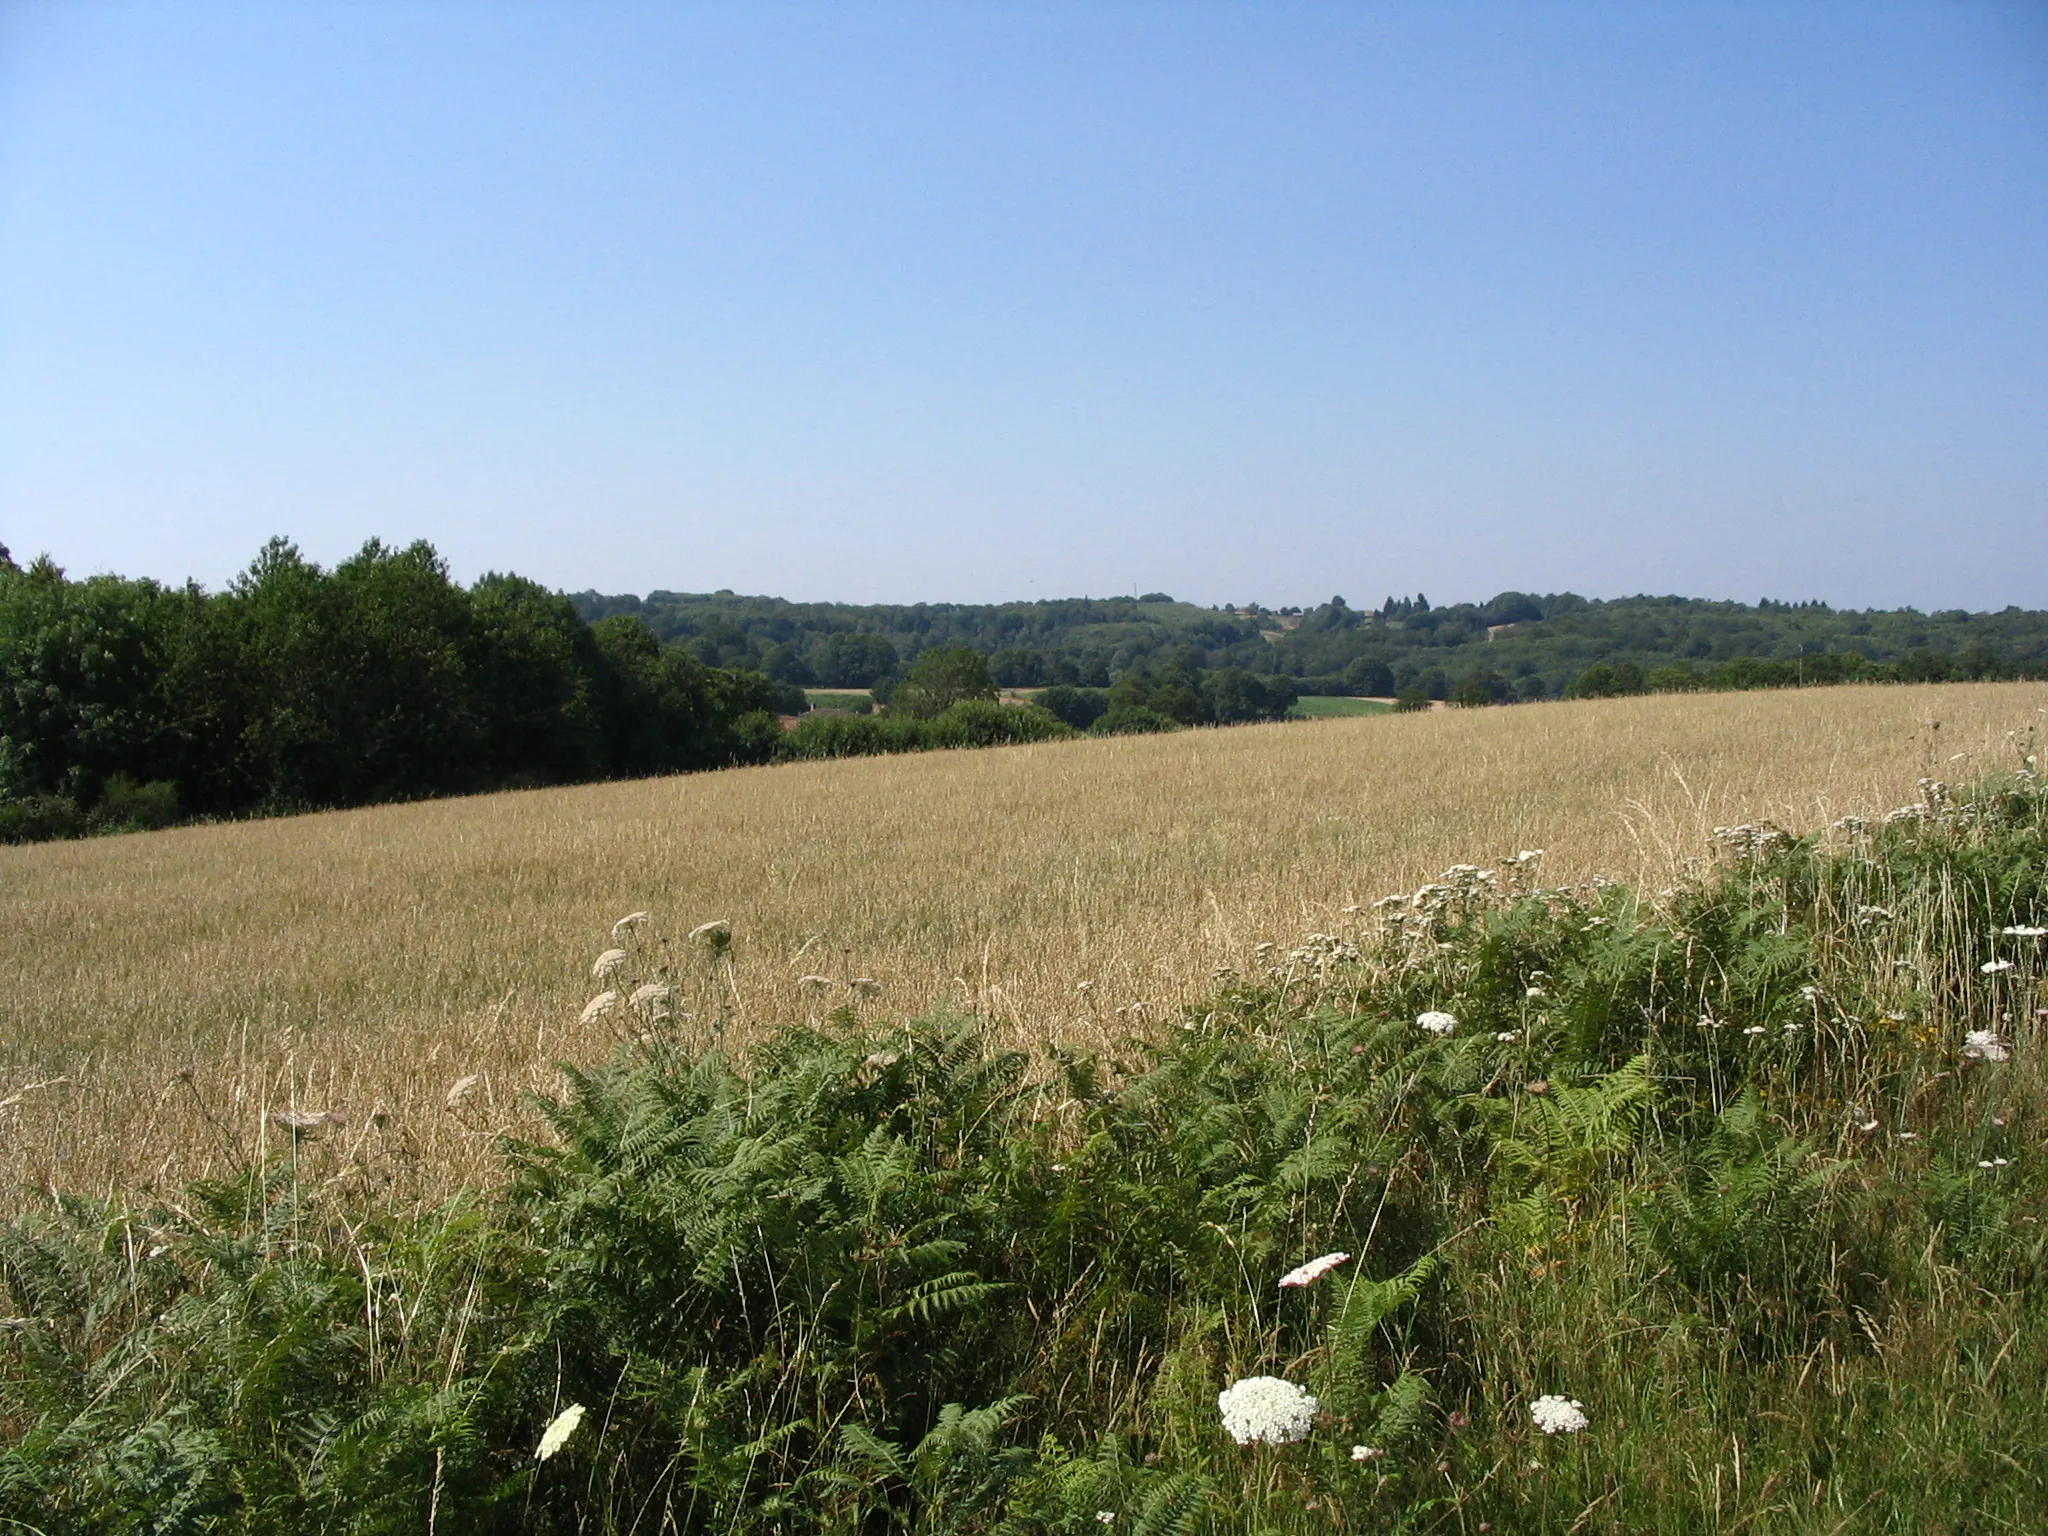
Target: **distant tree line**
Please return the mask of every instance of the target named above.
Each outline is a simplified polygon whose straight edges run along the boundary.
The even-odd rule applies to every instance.
[[[1685,667],[1703,676],[1736,662],[1784,662],[1826,681],[1829,656],[1857,656],[1879,668],[1866,676],[1981,678],[2048,675],[2048,613],[2010,608],[1998,613],[1836,610],[1816,602],[1743,604],[1668,597],[1602,600],[1509,591],[1485,603],[1434,606],[1421,593],[1358,610],[1338,596],[1314,608],[1270,610],[1255,604],[1205,609],[1154,591],[1141,597],[1000,604],[845,605],[714,594],[653,593],[644,598],[583,594],[575,600],[587,617],[630,612],[707,664],[754,669],[804,687],[889,687],[929,648],[967,647],[982,654],[998,687],[1102,689],[1148,667],[1173,669],[1193,677],[1236,669],[1253,676],[1290,678],[1301,695],[1343,694],[1481,703],[1565,697],[1594,666]],[[1776,675],[1734,668],[1727,677]]]
[[[510,574],[457,585],[431,546],[371,543],[330,572],[277,539],[223,592],[102,576],[74,582],[45,557],[22,570],[0,546],[0,841],[255,812],[327,807],[773,761],[1145,732],[1280,719],[1305,695],[1395,696],[1401,709],[1684,690],[2048,676],[2048,614],[2009,608],[1997,614],[1835,611],[1822,604],[1500,594],[1487,604],[1434,607],[1420,593],[1356,611],[1339,596],[1313,609],[1200,608],[1165,595],[993,605],[845,606],[734,596],[567,597]],[[806,686],[866,690],[886,713],[807,715]],[[999,703],[1001,689],[1034,689],[1031,705]]]
[[[104,576],[74,582],[46,558],[23,569],[0,547],[0,838],[15,839],[256,811],[349,806],[434,795],[658,773],[767,760],[780,734],[775,713],[802,708],[802,694],[754,673],[705,666],[628,615],[587,623],[570,600],[514,575],[489,575],[464,589],[426,543],[395,549],[374,541],[330,572],[274,540],[225,592]]]

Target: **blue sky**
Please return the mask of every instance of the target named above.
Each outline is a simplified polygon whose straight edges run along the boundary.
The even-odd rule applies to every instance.
[[[731,589],[862,601],[983,600],[1161,589],[1201,602],[1484,598],[1503,588],[1825,599],[1843,606],[2048,606],[2048,7],[1960,4],[460,5],[111,4],[0,4],[0,541],[70,567],[223,583],[275,532],[332,562],[371,536],[432,539],[462,577],[508,568],[572,590]]]

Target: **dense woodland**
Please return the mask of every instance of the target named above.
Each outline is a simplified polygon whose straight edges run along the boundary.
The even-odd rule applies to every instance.
[[[516,576],[490,575],[464,589],[429,545],[392,548],[374,541],[330,572],[276,540],[222,593],[108,576],[73,581],[46,559],[22,569],[0,549],[0,837],[65,835],[94,826],[159,825],[188,816],[355,805],[449,793],[705,768],[766,759],[780,733],[775,717],[795,693],[757,674],[706,667],[629,617],[587,624],[568,599]]]
[[[1929,680],[2048,674],[2048,613],[2009,608],[1999,613],[1835,610],[1819,602],[1743,604],[1671,597],[1590,600],[1573,594],[1502,593],[1486,603],[1432,607],[1425,596],[1387,600],[1377,609],[1355,609],[1339,596],[1313,609],[1201,608],[1156,592],[1138,597],[992,604],[854,605],[656,591],[643,598],[582,593],[573,600],[588,619],[630,613],[707,665],[747,668],[801,686],[867,687],[899,674],[913,656],[932,646],[967,646],[987,654],[994,681],[1009,688],[1060,684],[1104,688],[1133,670],[1152,666],[1194,675],[1231,667],[1294,679],[1299,692],[1392,695],[1412,688],[1429,697],[1499,702],[1651,688],[1777,686],[1855,678]],[[1585,678],[1598,665],[1617,670]]]

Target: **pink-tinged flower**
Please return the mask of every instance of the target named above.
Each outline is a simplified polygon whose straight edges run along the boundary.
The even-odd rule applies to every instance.
[[[1278,1281],[1281,1288],[1306,1287],[1347,1260],[1352,1256],[1345,1252],[1334,1252],[1313,1259],[1292,1270]]]

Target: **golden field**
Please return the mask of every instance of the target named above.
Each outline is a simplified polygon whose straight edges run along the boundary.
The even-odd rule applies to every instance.
[[[2013,738],[2048,725],[2048,685],[1980,684],[1645,698],[1321,722],[770,768],[464,799],[22,848],[2,848],[0,1188],[170,1186],[279,1139],[274,1109],[341,1110],[347,1123],[322,1129],[322,1156],[430,1196],[485,1173],[496,1132],[533,1121],[521,1095],[557,1083],[556,1064],[601,1056],[629,1014],[578,1023],[614,919],[645,908],[634,967],[668,956],[694,1032],[743,1045],[767,1029],[848,1003],[882,1016],[949,1004],[997,1017],[1020,1045],[1111,1040],[1205,994],[1216,966],[1244,964],[1258,942],[1345,928],[1344,908],[1420,883],[1448,865],[1542,847],[1548,884],[1601,874],[1663,886],[1704,856],[1711,826],[1766,817],[1797,828],[1908,802],[1922,774],[1957,779],[2017,762]],[[729,968],[683,937],[709,918],[733,925]],[[452,1108],[451,1084],[478,1079]]]

